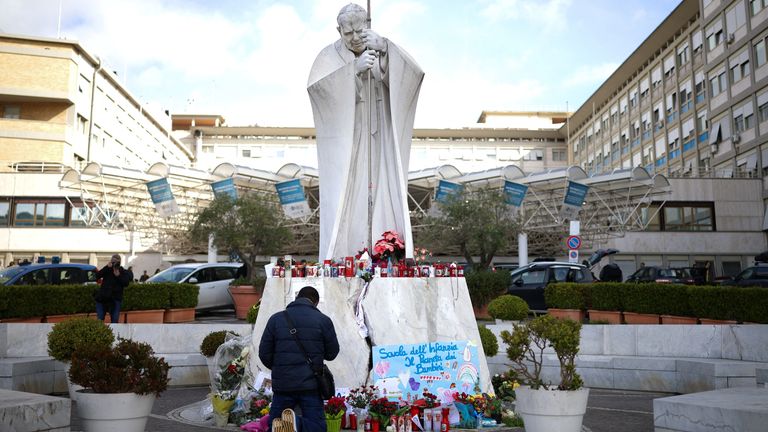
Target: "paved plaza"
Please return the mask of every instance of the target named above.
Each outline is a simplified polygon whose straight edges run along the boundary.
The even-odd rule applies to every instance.
[[[587,411],[582,428],[583,432],[653,432],[653,399],[670,395],[661,393],[591,389]],[[171,388],[155,401],[152,414],[145,429],[149,432],[169,432],[173,431],[196,432],[215,430],[240,430],[235,427],[221,428],[213,426],[212,420],[205,421],[200,418],[199,412],[209,391],[209,387],[188,387],[184,388]],[[82,430],[74,403],[71,415],[71,431],[76,432]],[[517,431],[522,429],[512,429]]]

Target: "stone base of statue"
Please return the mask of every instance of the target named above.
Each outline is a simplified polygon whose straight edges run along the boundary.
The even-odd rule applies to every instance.
[[[482,392],[492,391],[490,377],[465,279],[452,277],[439,278],[374,278],[367,287],[361,278],[271,278],[267,279],[258,317],[252,333],[253,350],[257,352],[260,339],[267,321],[271,315],[284,309],[295,297],[297,292],[304,286],[314,286],[320,294],[319,309],[331,318],[334,324],[341,349],[337,358],[327,364],[334,375],[337,388],[353,388],[373,383],[373,371],[368,368],[371,357],[371,350],[365,339],[366,332],[373,346],[420,344],[431,342],[470,341],[468,345],[477,346],[477,377]],[[253,354],[250,367],[256,377],[260,370],[267,370]],[[362,311],[357,307],[358,301],[362,306]]]

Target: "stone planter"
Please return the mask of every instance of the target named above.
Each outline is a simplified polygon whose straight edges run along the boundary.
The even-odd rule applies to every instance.
[[[687,317],[668,315],[661,315],[661,324],[675,324],[694,325],[698,323],[698,319],[694,317]]]
[[[125,314],[125,323],[163,323],[165,310],[163,309],[158,309],[156,310],[147,310],[127,311]]]
[[[81,420],[81,426],[85,432],[143,432],[155,399],[155,395],[138,395],[134,393],[118,393],[110,394],[96,393],[80,390],[77,397],[77,408],[78,416]]]
[[[88,317],[88,313],[80,313],[78,314],[72,314],[54,315],[46,316],[43,321],[47,323],[57,323],[62,322],[68,319],[79,318],[84,318]]]
[[[475,307],[473,304],[473,308],[474,314],[476,319],[490,320],[491,318],[489,314],[488,313],[488,306],[487,304],[480,307]]]
[[[70,362],[64,362],[65,366],[64,371],[67,383],[68,390],[69,396],[71,400],[77,400],[78,391],[85,388],[77,384],[72,383],[69,377],[69,372],[71,364]]]
[[[166,309],[164,313],[163,322],[168,323],[176,323],[191,322],[195,320],[195,308],[178,308],[176,309]]]
[[[583,417],[586,411],[589,389],[585,388],[573,391],[547,390],[542,389],[534,390],[527,386],[521,386],[516,391],[516,411],[523,418],[526,432],[581,432]]]
[[[586,318],[586,312],[582,310],[576,309],[566,309],[548,308],[547,313],[552,316],[556,318],[565,319],[570,319],[579,323],[583,322]]]
[[[631,312],[623,312],[624,320],[625,324],[660,324],[660,316],[657,314],[646,314]]]
[[[604,321],[610,324],[622,324],[622,312],[618,311],[610,311],[592,310],[588,310],[589,320],[592,321]]]
[[[699,320],[700,324],[705,325],[729,325],[738,324],[738,321],[732,320],[723,320],[715,319],[703,318],[699,318]]]
[[[1,318],[0,323],[41,323],[43,319],[43,317],[28,317],[26,318],[10,318],[2,319]]]
[[[247,285],[243,286],[231,286],[228,288],[233,300],[235,307],[236,319],[246,319],[249,308],[254,305],[261,299],[262,295],[255,287]]]

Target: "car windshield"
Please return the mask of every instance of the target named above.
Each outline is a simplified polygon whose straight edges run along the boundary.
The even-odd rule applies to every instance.
[[[179,282],[185,277],[195,270],[194,268],[184,267],[171,267],[149,278],[146,282]]]
[[[15,266],[0,271],[0,284],[4,283],[11,279],[23,271],[24,269],[23,267]]]

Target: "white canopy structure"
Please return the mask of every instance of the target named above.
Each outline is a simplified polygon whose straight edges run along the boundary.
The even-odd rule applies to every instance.
[[[191,226],[199,209],[204,208],[214,198],[210,183],[231,177],[239,193],[264,193],[277,199],[275,184],[292,179],[301,179],[312,214],[292,221],[295,238],[295,250],[299,253],[316,254],[318,243],[319,180],[317,169],[288,163],[273,172],[223,162],[210,171],[157,163],[144,171],[91,163],[80,171],[72,169],[65,172],[60,181],[60,187],[78,192],[83,203],[89,204],[83,207],[82,216],[87,225],[101,226],[113,230],[125,230],[141,233],[144,242],[154,242],[167,249],[183,250],[182,234]],[[418,229],[420,219],[426,216],[433,203],[435,189],[441,179],[464,185],[468,190],[484,188],[503,188],[506,180],[529,187],[520,211],[524,230],[531,235],[531,251],[536,249],[536,233],[541,233],[541,242],[549,244],[567,233],[567,221],[560,212],[569,180],[590,187],[579,216],[582,236],[587,243],[646,228],[649,217],[643,217],[652,202],[664,201],[670,190],[669,181],[662,175],[651,175],[643,168],[626,169],[590,176],[577,166],[527,174],[515,164],[479,172],[463,173],[450,164],[409,173],[409,204],[414,228]],[[180,213],[162,218],[155,209],[145,183],[162,178],[167,179]]]

